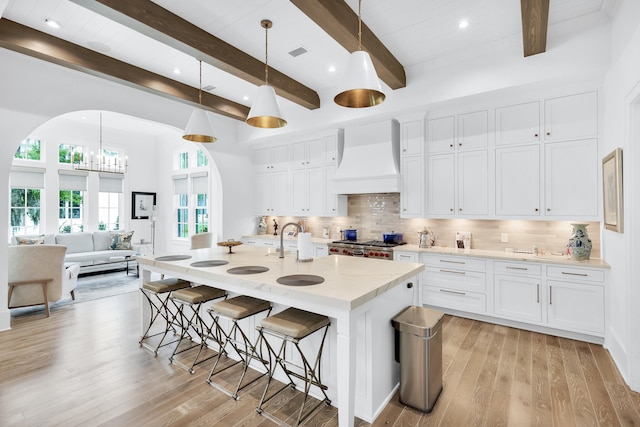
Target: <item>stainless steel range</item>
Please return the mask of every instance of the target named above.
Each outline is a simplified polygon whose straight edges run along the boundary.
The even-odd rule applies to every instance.
[[[329,250],[329,254],[339,255],[356,256],[379,259],[393,260],[393,247],[396,247],[405,243],[386,243],[382,241],[375,240],[369,241],[342,240],[340,241],[335,241],[328,244]]]

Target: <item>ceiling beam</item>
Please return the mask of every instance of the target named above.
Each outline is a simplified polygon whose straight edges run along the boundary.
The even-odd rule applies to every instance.
[[[73,2],[182,52],[242,79],[256,85],[264,85],[265,77],[264,62],[260,61],[152,2],[148,0],[70,0]],[[320,98],[316,92],[273,68],[269,67],[269,85],[273,87],[278,95],[311,110],[320,108]]]
[[[523,39],[523,48],[525,57],[545,52],[546,50],[547,32],[549,13],[549,0],[521,0],[522,29]]]
[[[358,15],[342,0],[292,0],[290,1],[348,51],[353,52],[358,50]],[[406,87],[406,74],[402,65],[367,26],[362,21],[362,48],[370,54],[379,78],[383,81],[392,89],[396,89]]]
[[[18,52],[72,69],[120,83],[174,100],[182,101],[194,106],[198,106],[198,89],[131,65],[99,53],[3,18],[0,22],[0,46]],[[249,111],[248,107],[206,92],[202,92],[202,108],[235,119],[244,121]]]

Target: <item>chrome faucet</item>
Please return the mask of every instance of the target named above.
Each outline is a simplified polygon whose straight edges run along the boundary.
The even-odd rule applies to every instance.
[[[287,226],[292,225],[297,227],[298,232],[302,232],[302,228],[299,224],[292,222],[283,225],[280,232],[280,247],[279,252],[280,250],[279,258],[284,258],[284,250],[283,241],[284,231]]]

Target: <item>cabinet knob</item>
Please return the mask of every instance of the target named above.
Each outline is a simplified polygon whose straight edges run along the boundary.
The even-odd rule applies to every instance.
[[[549,208],[547,208],[547,212],[548,212],[552,209]]]
[[[452,208],[450,208],[450,211],[452,212],[455,210]]]
[[[535,208],[535,212],[538,212],[540,210],[537,208]]]
[[[450,148],[453,148],[453,144],[450,144]]]
[[[403,148],[403,152],[406,152],[407,150]]]
[[[402,210],[406,212],[407,209],[406,208],[402,208],[404,209]]]
[[[462,211],[462,208],[459,208],[459,211]]]
[[[412,287],[413,289],[413,284],[412,282],[408,282],[407,284],[407,288],[411,289]]]
[[[457,144],[459,145],[460,148],[462,145],[462,143]]]
[[[549,136],[550,136],[550,132],[547,132],[546,135]]]
[[[538,138],[539,135],[537,133],[533,135],[535,136],[534,137]]]

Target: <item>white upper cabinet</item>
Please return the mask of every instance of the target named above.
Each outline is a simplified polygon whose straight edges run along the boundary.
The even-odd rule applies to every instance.
[[[549,99],[545,100],[544,106],[545,110],[545,141],[554,141],[572,139],[581,139],[593,137],[597,137],[598,133],[598,109],[597,92],[589,92],[585,93]]]
[[[338,144],[336,136],[328,136],[323,139],[324,149],[322,155],[322,159],[324,164],[329,164],[337,166],[338,152]]]
[[[496,146],[506,145],[535,143],[540,141],[540,102],[537,101],[528,103],[498,108],[495,111],[495,142]]]
[[[415,120],[401,123],[400,128],[401,150],[401,166],[402,184],[400,198],[401,196],[401,209],[400,216],[403,218],[416,217],[424,217],[425,184],[423,147],[424,143],[424,120]]]
[[[447,154],[430,155],[427,159],[428,186],[427,191],[427,204],[426,208],[427,212],[430,216],[446,217],[455,215],[455,190],[456,186],[455,171],[455,155],[451,153]]]
[[[418,120],[414,121],[401,123],[400,127],[401,147],[401,156],[409,156],[420,155],[423,153],[424,137],[423,127],[424,125],[422,120]]]
[[[290,212],[289,199],[288,171],[275,171],[256,174],[255,181],[256,193],[256,200],[257,204],[256,208],[258,215],[286,215]]]
[[[301,142],[291,144],[291,167],[295,169],[320,166],[323,162],[324,154],[324,143],[323,139],[318,139],[314,140]]]
[[[423,167],[424,163],[421,156],[408,156],[402,158],[402,177],[401,208],[400,217],[423,217],[424,183]]]
[[[488,112],[486,110],[476,112],[461,114],[458,117],[458,139],[457,150],[473,150],[487,147],[488,143]]]
[[[488,167],[487,150],[478,150],[458,153],[458,215],[488,215]]]
[[[438,153],[454,151],[455,147],[455,117],[453,116],[427,120],[427,148],[429,153]]]
[[[495,212],[497,216],[540,216],[540,144],[497,148],[495,152],[496,192],[496,203]]]
[[[565,142],[547,143],[545,147],[545,216],[570,216],[572,220],[576,217],[598,217],[598,157],[597,138]]]
[[[288,145],[278,146],[258,149],[253,152],[254,166],[257,172],[264,172],[288,170],[290,164],[289,162]]]

